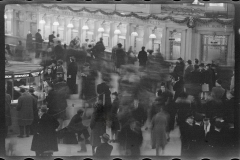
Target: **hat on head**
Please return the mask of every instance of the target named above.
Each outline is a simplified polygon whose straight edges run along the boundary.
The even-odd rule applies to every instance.
[[[221,128],[225,127],[224,126],[224,123],[219,121],[218,121],[216,122],[215,123],[215,127],[220,129]]]
[[[222,84],[222,80],[221,79],[217,79],[216,82],[221,85]]]
[[[181,57],[176,60],[183,60]]]
[[[77,112],[77,114],[80,114],[84,112],[82,109],[79,109]]]
[[[118,93],[117,92],[113,92],[112,95],[118,96]]]
[[[101,136],[100,137],[104,142],[108,142],[110,140],[110,136],[106,133],[105,133]]]
[[[23,92],[27,91],[23,88],[21,88],[20,91],[21,93],[25,93]]]
[[[188,64],[192,64],[192,61],[190,60],[187,61]]]
[[[186,119],[190,118],[193,119],[194,119],[194,118],[193,114],[190,113],[186,115]]]
[[[162,81],[161,86],[165,86],[166,85],[164,81],[163,83]]]
[[[216,65],[215,64],[211,64],[211,67],[216,67]]]
[[[204,63],[202,63],[198,66],[200,67],[204,67]]]
[[[212,65],[210,64],[205,65],[209,67]]]
[[[40,108],[41,112],[47,113],[45,112],[47,112],[49,108],[48,109],[46,105],[42,105]]]
[[[34,93],[34,88],[32,87],[30,87],[29,90],[30,93]]]
[[[203,120],[203,116],[199,113],[195,113],[195,114],[194,118],[196,122],[199,122]]]
[[[41,29],[38,29],[38,31],[41,31]]]
[[[84,63],[83,67],[87,67],[91,65],[88,63]]]

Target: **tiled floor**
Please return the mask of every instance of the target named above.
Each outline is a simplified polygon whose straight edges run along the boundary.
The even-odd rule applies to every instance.
[[[8,148],[9,144],[9,143],[14,144],[14,149],[13,155],[18,156],[34,156],[35,154],[34,152],[30,150],[32,141],[32,136],[28,138],[17,138],[17,135],[9,135],[9,136],[6,140],[6,148]],[[87,150],[89,150],[85,153],[80,153],[76,152],[81,149],[79,145],[66,144],[60,144],[58,145],[59,151],[54,153],[54,156],[91,156],[92,154],[91,145],[87,144]],[[166,145],[164,156],[180,156],[181,154],[181,142],[179,136],[180,136],[178,127],[176,127],[170,134],[171,140],[170,138],[170,142]],[[67,117],[69,120],[64,121],[64,126],[66,126],[69,122],[69,121],[76,112],[78,109],[82,108],[82,105],[83,101],[78,99],[78,95],[71,95],[70,99],[67,100],[68,104],[67,111]],[[141,149],[141,154],[147,156],[153,156],[157,153],[156,152],[155,150],[151,149],[151,141],[150,132],[148,131],[143,130],[143,136],[144,140]],[[110,143],[114,146],[112,153],[113,156],[119,156],[120,154],[118,148],[118,144],[114,143]],[[91,115],[93,111],[92,108],[88,108],[87,111],[87,116]],[[85,125],[89,125],[90,119],[82,121]],[[107,133],[111,136],[111,132],[110,129],[107,129]]]
[[[30,150],[32,141],[32,135],[28,138],[17,138],[17,135],[9,135],[9,136],[6,140],[6,148],[8,148],[9,144],[13,144],[13,154],[11,155],[20,156],[35,156],[34,152]],[[176,127],[175,130],[170,133],[170,141],[166,146],[164,154],[164,156],[180,156],[181,154],[181,145],[179,129],[180,128]],[[80,146],[78,145],[64,144],[60,144],[58,145],[59,151],[54,153],[54,156],[91,156],[92,152],[91,145],[87,144],[87,150],[89,150],[85,153],[79,153],[76,151],[80,150]],[[67,100],[68,104],[68,106],[66,110],[67,114],[67,119],[64,123],[65,127],[69,122],[69,121],[72,117],[76,113],[78,109],[82,108],[83,104],[83,101],[78,99],[79,95],[71,95],[70,99]],[[141,154],[147,156],[152,156],[156,155],[156,151],[152,149],[151,148],[151,135],[149,131],[147,131],[143,130],[143,136],[144,140],[141,149]],[[118,148],[118,144],[114,143],[111,143],[113,146],[112,156],[116,156],[120,155]],[[90,116],[93,111],[90,107],[88,110],[87,108],[87,116]],[[39,59],[34,59],[33,58],[32,63],[38,64],[40,61]],[[89,120],[85,120],[83,123],[86,125],[89,125]],[[107,132],[110,136],[110,129],[107,129]]]
[[[34,152],[30,150],[32,141],[32,135],[28,138],[17,138],[16,135],[8,136],[10,137],[6,139],[6,148],[8,148],[9,144],[10,143],[15,144],[13,151],[14,149],[13,155],[16,156],[35,156]],[[54,156],[91,156],[92,154],[91,145],[87,144],[87,150],[89,150],[85,153],[79,153],[76,151],[80,150],[80,146],[76,144],[60,144],[58,145],[59,151],[54,153]],[[179,136],[179,130],[177,127],[170,135],[171,138],[169,143],[166,145],[165,152],[163,156],[180,156],[181,154],[181,144]],[[157,153],[156,152],[155,150],[151,149],[150,137],[150,133],[149,131],[145,131],[143,132],[144,142],[141,148],[141,154],[145,156],[153,156]],[[113,146],[112,156],[119,156],[120,154],[118,148],[118,144],[114,143],[111,143]],[[107,130],[107,133],[110,134],[110,130]]]

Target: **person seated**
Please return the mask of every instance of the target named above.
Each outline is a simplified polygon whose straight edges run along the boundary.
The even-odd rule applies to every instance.
[[[101,140],[101,144],[96,148],[96,151],[95,156],[104,157],[110,156],[113,149],[113,146],[108,143],[110,138],[110,136],[108,134],[104,133],[101,137],[100,135]]]
[[[77,152],[87,152],[86,143],[90,143],[90,141],[88,139],[90,136],[86,126],[83,125],[82,120],[84,115],[84,111],[81,109],[79,110],[78,110],[77,114],[73,116],[70,122],[66,128],[67,128],[69,132],[77,133],[78,135],[78,141],[81,147],[81,150]],[[84,135],[84,139],[80,136],[83,134]]]

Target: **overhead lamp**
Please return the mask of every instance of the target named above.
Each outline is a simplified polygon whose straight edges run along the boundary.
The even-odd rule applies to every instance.
[[[70,23],[66,26],[69,28],[73,28],[74,27],[72,23],[72,20],[75,18],[73,17],[70,21]]]
[[[104,32],[104,28],[101,26],[106,22],[104,21],[103,21],[100,28],[99,27],[98,32]]]
[[[138,26],[136,26],[134,30],[135,31],[131,33],[131,35],[136,37],[137,35],[138,37],[138,32],[137,34],[136,29]]]
[[[57,21],[56,21],[52,24],[55,26],[59,26],[59,24],[58,20],[59,16],[57,17]]]
[[[39,23],[41,24],[45,24],[46,23],[44,19],[44,18],[46,15],[45,13]]]
[[[101,26],[98,30],[98,32],[104,32],[104,28],[102,27]]]
[[[157,28],[155,27],[152,32],[152,34],[150,34],[149,38],[152,39],[156,39],[156,35],[154,33]]]
[[[121,24],[120,22],[119,25],[118,24],[116,31],[115,29],[114,34],[118,35],[121,34],[121,30],[120,32],[119,27]]]
[[[85,25],[81,28],[84,30],[88,30],[89,28],[86,24],[89,20],[89,19],[85,22]]]

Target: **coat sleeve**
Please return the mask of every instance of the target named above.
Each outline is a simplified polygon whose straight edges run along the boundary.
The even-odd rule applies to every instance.
[[[22,107],[22,100],[21,96],[18,100],[17,111],[20,111]]]
[[[96,121],[95,123],[95,114],[94,112],[91,118],[90,124],[90,128],[93,129],[95,125]]]

